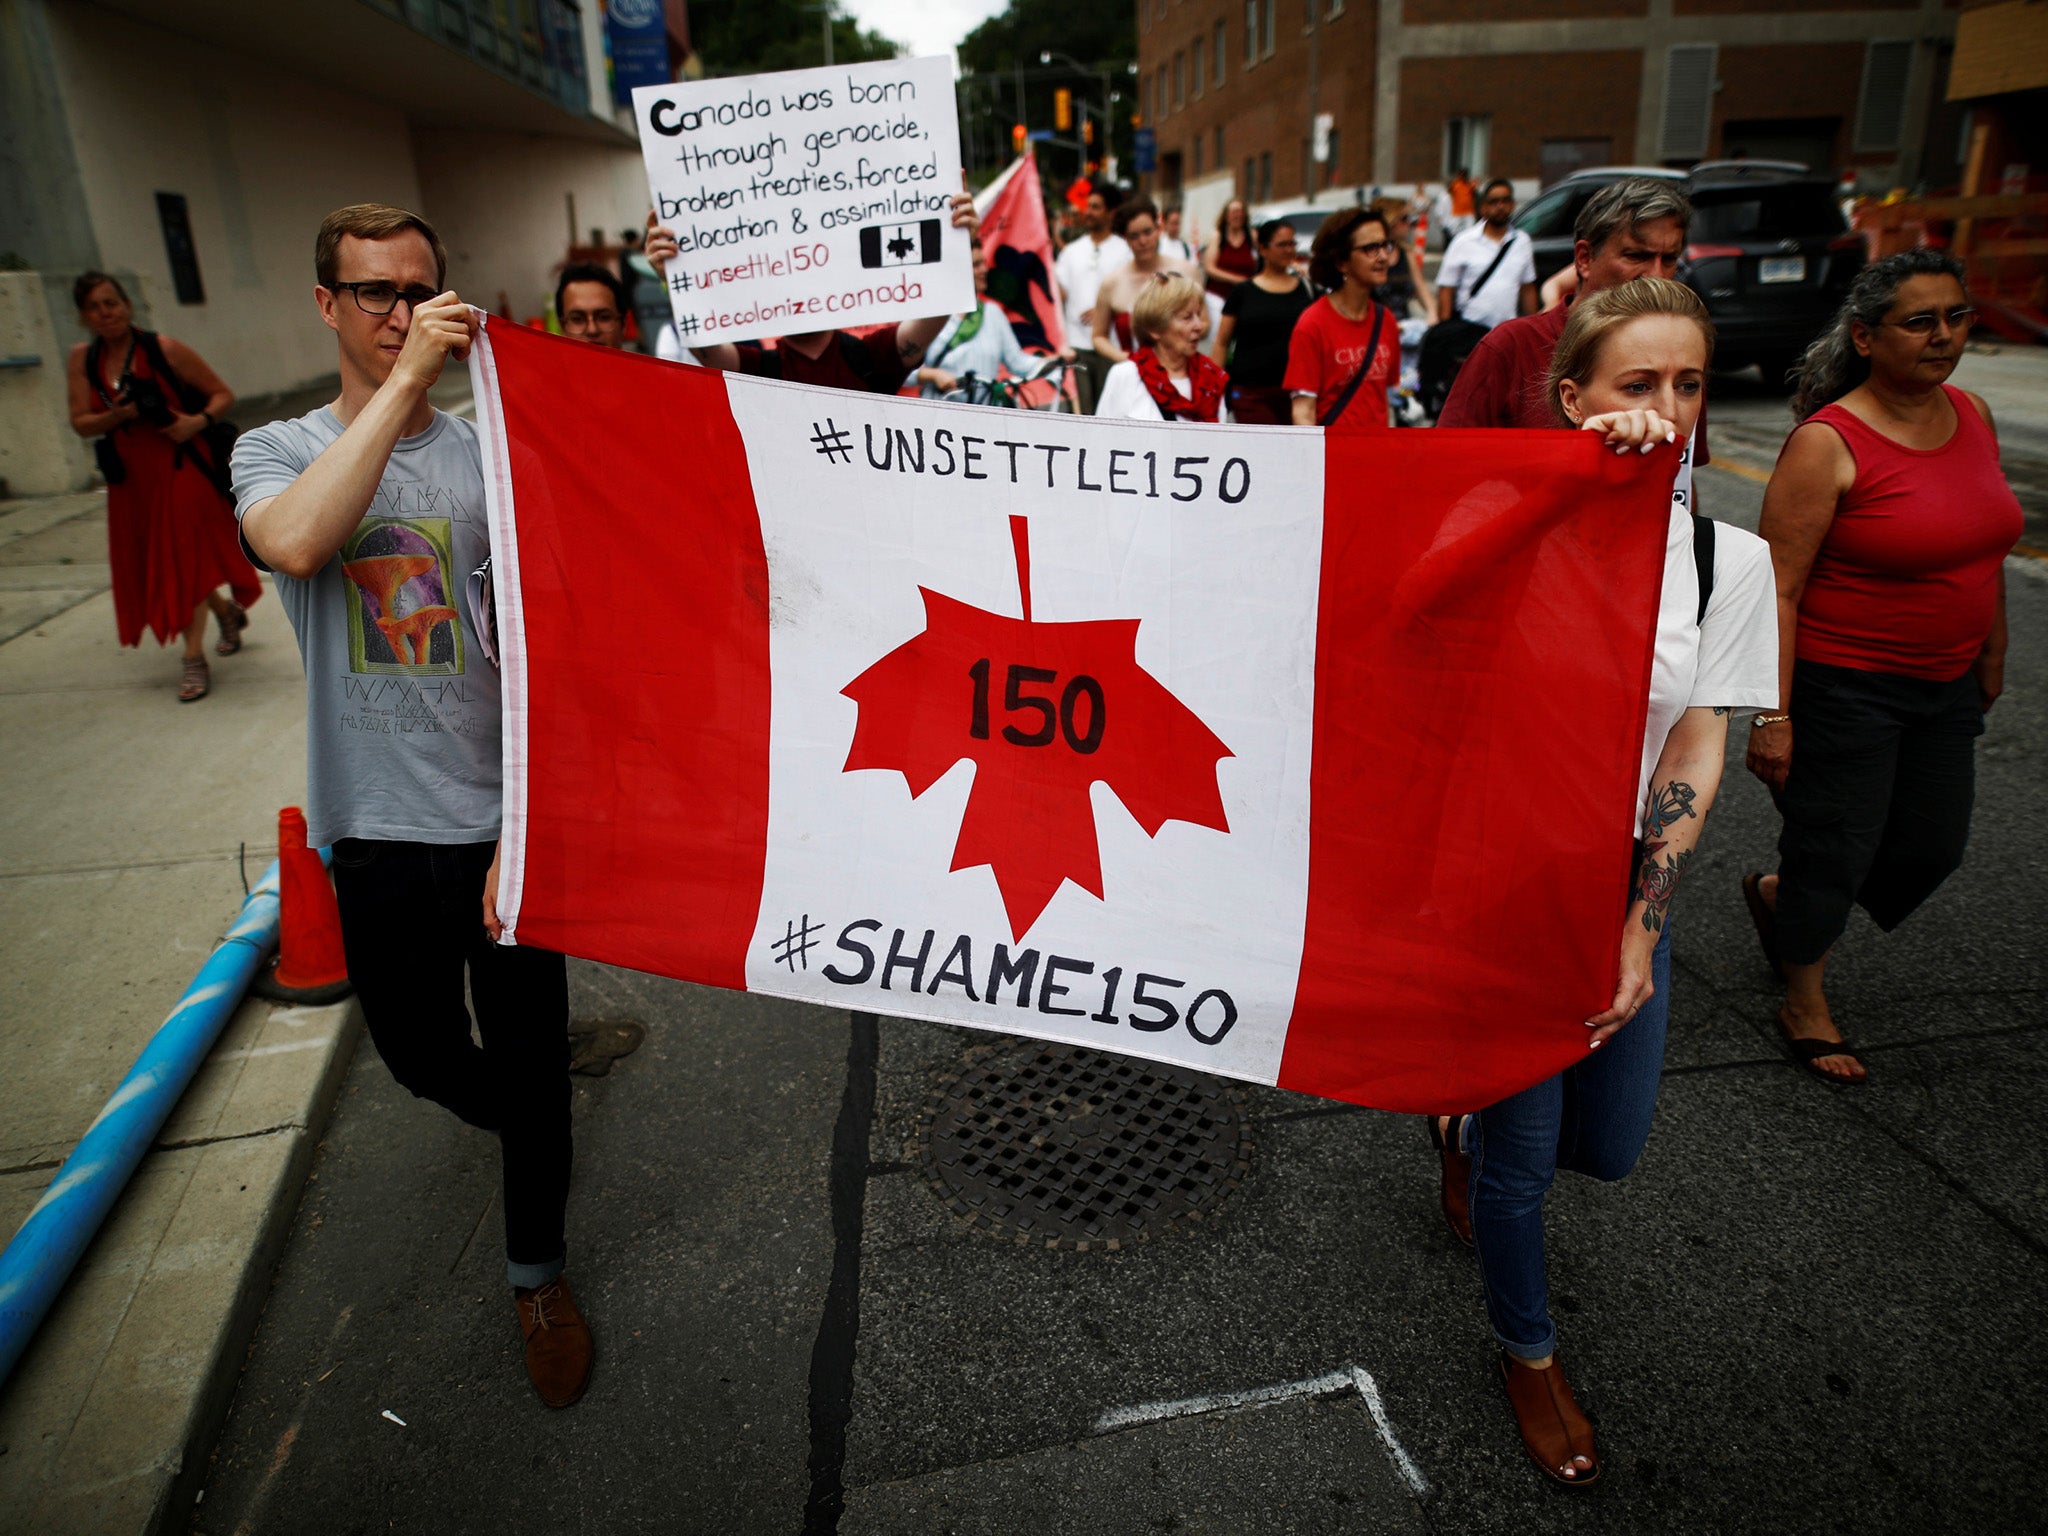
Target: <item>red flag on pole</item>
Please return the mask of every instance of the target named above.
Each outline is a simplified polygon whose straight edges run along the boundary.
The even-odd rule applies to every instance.
[[[981,240],[989,265],[988,292],[1001,304],[1022,345],[1056,351],[1065,344],[1063,320],[1052,274],[1055,258],[1035,159],[1029,153],[1020,157],[976,199],[981,221]]]
[[[1450,1112],[1494,1102],[1575,1062],[1615,983],[1676,450],[1617,458],[1590,434],[1546,431],[1394,432],[1355,436],[972,410],[682,368],[492,322],[475,352],[503,658],[505,806],[499,910],[515,940],[667,975],[820,1003],[1071,1042],[1388,1109]]]

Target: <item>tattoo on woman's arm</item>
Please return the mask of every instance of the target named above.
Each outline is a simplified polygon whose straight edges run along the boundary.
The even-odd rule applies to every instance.
[[[1668,845],[1662,841],[1647,843],[1637,876],[1634,898],[1646,904],[1642,919],[1644,927],[1651,932],[1661,931],[1667,919],[1669,908],[1685,868],[1691,859],[1693,849],[1675,851],[1659,863],[1658,856]]]
[[[1679,819],[1695,816],[1694,803],[1697,797],[1694,787],[1681,781],[1673,781],[1653,790],[1650,805],[1645,816],[1643,834],[1646,839],[1655,838]]]

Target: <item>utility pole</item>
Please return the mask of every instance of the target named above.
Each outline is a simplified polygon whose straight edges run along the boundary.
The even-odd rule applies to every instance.
[[[1318,162],[1314,157],[1315,128],[1318,109],[1320,24],[1316,11],[1317,0],[1308,0],[1308,19],[1310,39],[1307,92],[1307,116],[1309,153],[1304,157],[1305,177],[1304,200],[1312,201],[1317,191]]]

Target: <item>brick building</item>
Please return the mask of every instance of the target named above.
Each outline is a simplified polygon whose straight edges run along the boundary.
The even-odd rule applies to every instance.
[[[1591,163],[1677,164],[1734,154],[1802,160],[1829,174],[1852,169],[1867,188],[1954,180],[1958,131],[1942,102],[1957,20],[1953,0],[1399,0],[1138,0],[1139,110],[1157,136],[1156,192],[1184,197],[1197,220],[1234,193],[1258,202],[1297,201],[1323,191],[1441,182],[1457,165],[1535,185]]]

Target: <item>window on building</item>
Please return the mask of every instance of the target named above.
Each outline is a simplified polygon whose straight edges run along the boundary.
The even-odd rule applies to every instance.
[[[1276,0],[1264,0],[1263,13],[1262,57],[1271,57],[1275,51],[1276,35]]]
[[[1193,175],[1199,177],[1203,174],[1204,166],[1203,162],[1205,145],[1203,137],[1197,133],[1192,140],[1192,155]]]
[[[1198,37],[1192,44],[1189,52],[1190,62],[1190,98],[1199,98],[1203,94],[1205,83],[1204,63],[1203,59],[1204,41]]]
[[[1248,156],[1244,163],[1244,176],[1238,195],[1248,202],[1255,201],[1257,197],[1257,161],[1255,156]]]
[[[1490,115],[1448,117],[1444,124],[1441,176],[1448,183],[1460,168],[1466,169],[1475,180],[1483,180],[1489,173]]]
[[[1674,45],[1667,50],[1664,103],[1660,136],[1660,157],[1665,160],[1691,161],[1703,157],[1708,152],[1717,62],[1717,44]]]
[[[1226,24],[1220,21],[1215,24],[1212,45],[1213,75],[1213,84],[1220,88],[1225,82],[1226,56]]]
[[[1326,15],[1327,19],[1334,19],[1341,16],[1344,12],[1345,6],[1345,0],[1328,0]]]
[[[1173,108],[1177,111],[1183,106],[1185,99],[1186,61],[1185,53],[1177,52],[1173,60],[1173,81],[1172,96]]]
[[[1262,152],[1259,158],[1259,183],[1258,200],[1269,201],[1272,197],[1272,156],[1270,152]],[[1270,7],[1271,0],[1267,0]]]
[[[1895,151],[1901,146],[1914,44],[1904,40],[1878,40],[1868,43],[1859,98],[1855,143],[1857,151]]]
[[[1218,170],[1222,170],[1226,164],[1225,140],[1223,126],[1219,124],[1214,131],[1214,146],[1213,163]]]
[[[1260,0],[1245,0],[1245,61],[1247,66],[1255,64],[1259,57],[1260,17]]]
[[[198,262],[186,195],[159,191],[155,196],[160,225],[177,300],[181,305],[200,305],[207,301]]]
[[[1154,97],[1155,105],[1155,120],[1162,119],[1167,115],[1169,107],[1167,84],[1167,67],[1163,64],[1158,67],[1155,76]]]
[[[1327,158],[1323,166],[1323,181],[1325,186],[1334,186],[1338,179],[1341,151],[1341,130],[1333,126],[1328,132]]]

